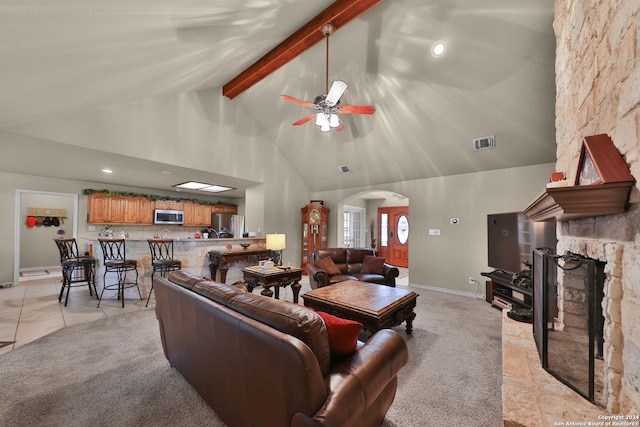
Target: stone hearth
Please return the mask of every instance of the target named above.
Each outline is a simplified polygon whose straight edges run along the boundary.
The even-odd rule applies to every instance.
[[[503,375],[502,394],[504,427],[535,427],[567,425],[595,425],[604,421],[600,417],[609,415],[605,410],[592,404],[568,387],[563,384],[542,368],[532,331],[532,325],[515,321],[507,317],[504,310],[502,326],[502,357]]]

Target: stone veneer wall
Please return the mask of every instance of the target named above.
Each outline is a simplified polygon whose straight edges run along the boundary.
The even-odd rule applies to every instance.
[[[640,180],[640,76],[639,17],[640,1],[634,0],[556,0],[554,28],[556,35],[556,110],[557,170],[565,172],[569,180],[574,180],[583,136],[608,133],[628,165],[635,179]],[[596,217],[558,223],[558,254],[568,250],[606,262],[605,272],[607,276],[602,307],[605,317],[604,393],[601,405],[613,413],[638,414],[640,407],[640,184],[632,188],[629,210],[624,214]]]

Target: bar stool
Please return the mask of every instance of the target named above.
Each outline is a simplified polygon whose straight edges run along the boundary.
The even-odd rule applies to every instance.
[[[156,272],[160,272],[161,277],[166,277],[166,274],[171,271],[180,270],[182,265],[181,261],[173,259],[173,239],[148,239],[148,242],[151,254],[153,271],[151,277],[151,286],[146,304],[147,307],[153,290],[153,279]]]
[[[105,290],[118,290],[118,299],[122,299],[122,306],[124,309],[124,290],[135,286],[138,290],[141,300],[143,299],[138,284],[138,280],[137,261],[133,259],[126,259],[126,244],[125,239],[98,239],[102,248],[105,271],[103,275],[103,288],[99,298],[98,308]],[[108,285],[106,281],[106,275],[109,273],[117,273],[117,282]],[[135,281],[131,282],[127,282],[127,272],[135,271]]]
[[[95,284],[95,258],[87,255],[79,255],[77,245],[75,238],[53,238],[59,251],[62,269],[62,285],[59,296],[60,303],[66,287],[67,293],[64,306],[67,306],[71,286],[88,286],[90,295],[93,296],[94,290],[96,298],[99,298]]]

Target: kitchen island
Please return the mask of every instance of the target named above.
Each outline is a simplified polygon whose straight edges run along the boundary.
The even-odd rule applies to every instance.
[[[224,253],[242,254],[242,252],[264,254],[265,248],[265,238],[250,238],[198,239],[188,238],[186,239],[174,239],[174,259],[182,262],[182,269],[196,275],[207,276],[212,275],[210,252],[220,255],[224,259]],[[126,238],[126,258],[137,260],[138,282],[144,300],[151,288],[151,278],[152,270],[150,249],[146,238]],[[253,257],[245,257],[234,255],[225,262],[225,283],[233,283],[243,280],[241,268],[258,263]],[[96,259],[96,287],[100,295],[104,284],[104,265],[102,251],[97,237],[95,238],[84,238],[88,248]],[[139,299],[136,287],[125,289],[125,299]],[[103,299],[117,298],[117,292],[106,290]],[[106,276],[107,283],[115,282],[115,275],[110,274]],[[251,244],[246,250],[239,244],[247,243]],[[219,272],[218,277],[213,279],[221,280]],[[128,278],[133,281],[133,276]]]

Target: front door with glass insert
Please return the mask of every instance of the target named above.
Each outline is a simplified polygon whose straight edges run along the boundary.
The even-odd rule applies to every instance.
[[[409,235],[409,206],[402,206],[400,207],[386,207],[378,209],[379,239],[378,251],[380,256],[385,258],[387,263],[391,264],[398,267],[408,267]]]

